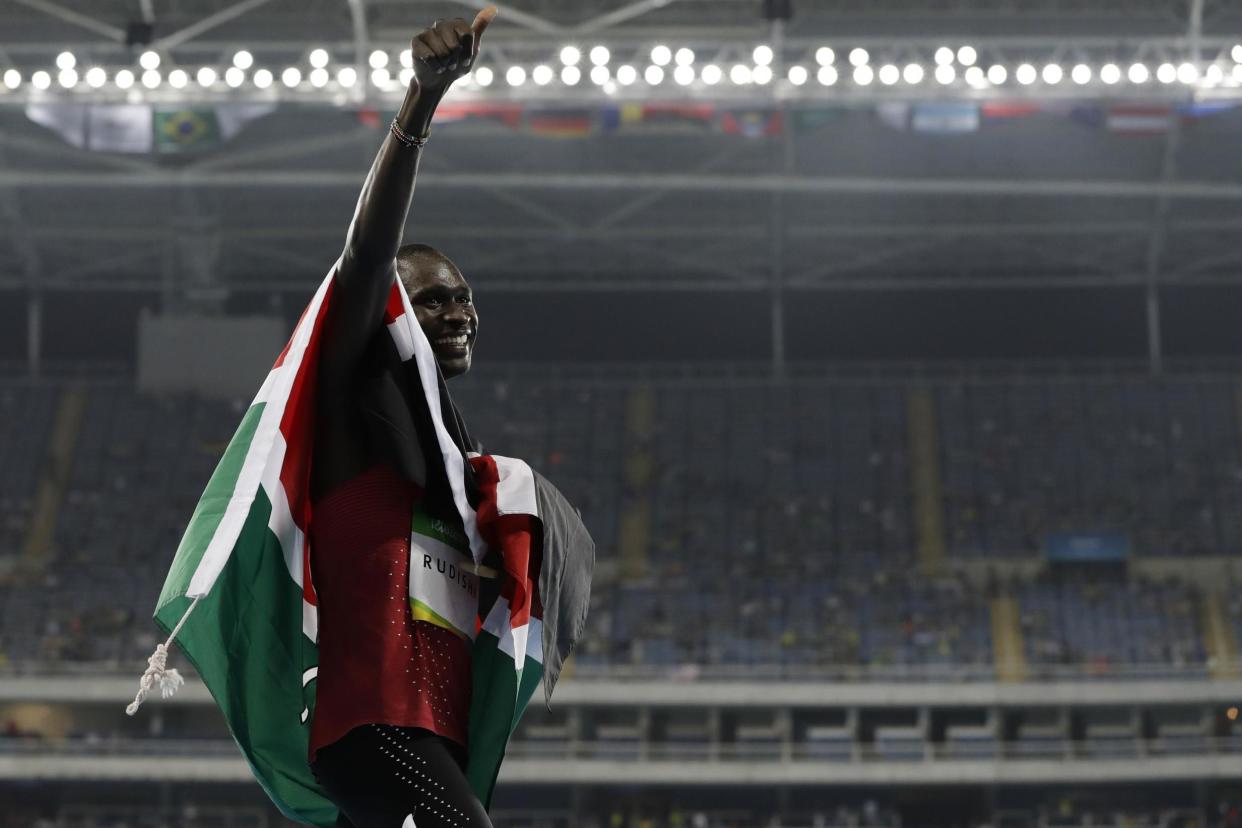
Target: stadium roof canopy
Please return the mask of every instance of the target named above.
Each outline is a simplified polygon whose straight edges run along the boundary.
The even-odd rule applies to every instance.
[[[1242,109],[1242,7],[1235,3],[1158,0],[794,0],[788,21],[766,19],[782,3],[684,0],[524,0],[504,5],[485,45],[486,69],[455,87],[426,153],[406,239],[439,245],[487,290],[652,289],[823,291],[842,289],[1085,286],[1242,281],[1236,237],[1242,225]],[[417,28],[439,17],[473,14],[474,3],[351,0],[10,0],[0,10],[0,287],[181,292],[305,291],[335,259],[366,170],[401,93],[402,51]]]

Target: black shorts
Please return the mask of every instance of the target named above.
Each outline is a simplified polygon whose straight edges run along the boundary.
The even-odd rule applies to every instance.
[[[372,724],[354,728],[339,740],[318,750],[312,770],[317,780],[341,811],[338,828],[402,828],[409,816],[417,828],[493,828],[490,819],[465,778],[466,750],[458,743],[422,728]]]

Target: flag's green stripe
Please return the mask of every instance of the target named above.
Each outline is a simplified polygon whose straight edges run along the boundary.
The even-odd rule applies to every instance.
[[[287,817],[322,826],[333,826],[337,810],[317,787],[307,763],[309,725],[300,721],[304,706],[313,700],[314,685],[302,688],[303,670],[318,663],[315,645],[302,634],[302,590],[290,577],[279,542],[267,527],[272,505],[260,488],[240,534],[237,545],[211,591],[203,597],[177,637],[181,649],[192,662],[221,709],[233,735],[260,783]],[[156,621],[166,630],[173,628],[190,602],[178,595],[157,610]]]
[[[523,670],[517,672],[512,656],[500,649],[498,637],[482,629],[476,638],[472,655],[473,684],[470,711],[467,777],[472,788],[486,809],[490,807],[495,784],[508,742],[542,675],[542,663],[527,657]]]
[[[157,606],[157,613],[172,600],[184,595],[204,553],[224,514],[235,489],[237,480],[264,408],[265,403],[257,403],[247,411],[216,468],[192,516],[165,581]]]

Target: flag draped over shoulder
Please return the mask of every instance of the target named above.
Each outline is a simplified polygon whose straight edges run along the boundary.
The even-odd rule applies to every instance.
[[[307,537],[312,514],[309,490],[317,361],[325,312],[332,301],[337,262],[319,287],[237,429],[193,513],[157,603],[155,619],[192,662],[221,709],[233,735],[261,785],[286,816],[316,825],[333,825],[337,810],[315,782],[306,762],[317,672],[318,618]],[[363,413],[389,431],[384,440],[396,468],[445,506],[477,567],[486,558],[501,572],[488,590],[481,590],[474,624],[467,777],[481,802],[488,808],[507,743],[541,679],[548,701],[562,665],[585,626],[595,548],[576,511],[552,485],[520,460],[471,452],[464,424],[449,398],[429,344],[416,319],[403,286],[395,279],[383,320],[388,336],[376,338],[386,357],[370,375]],[[411,576],[411,607],[417,619],[433,598],[418,595]],[[142,683],[166,672],[161,649]]]

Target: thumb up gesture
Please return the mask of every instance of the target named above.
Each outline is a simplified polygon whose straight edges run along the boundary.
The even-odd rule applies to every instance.
[[[415,81],[423,92],[442,95],[454,81],[470,71],[477,57],[482,34],[497,14],[495,5],[489,5],[477,14],[472,23],[467,23],[464,19],[438,20],[413,38],[411,45]]]

